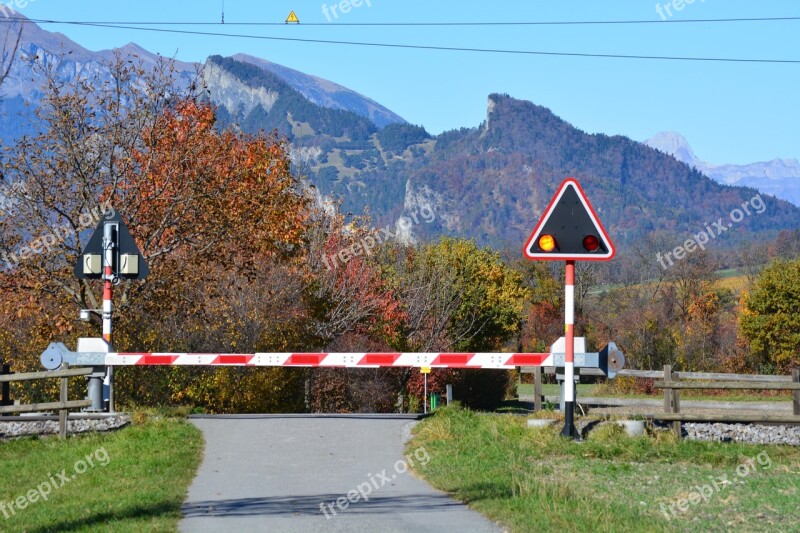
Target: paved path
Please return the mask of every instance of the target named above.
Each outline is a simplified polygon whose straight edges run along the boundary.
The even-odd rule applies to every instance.
[[[412,450],[408,457],[403,457],[404,443],[415,420],[409,417],[285,415],[192,418],[192,423],[202,430],[206,441],[205,458],[190,489],[180,528],[181,532],[316,532],[372,531],[391,532],[498,532],[502,529],[404,470],[409,462],[428,462],[427,450]],[[347,502],[348,492],[355,503]]]

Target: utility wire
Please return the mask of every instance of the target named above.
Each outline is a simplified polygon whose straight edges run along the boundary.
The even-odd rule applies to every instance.
[[[448,51],[503,54],[569,57],[602,58],[679,61],[747,63],[786,64],[800,64],[800,60],[788,59],[740,58],[708,57],[643,55],[561,52],[522,50],[421,45],[316,39],[311,39],[213,32],[146,27],[88,22],[34,20],[39,23],[65,24],[72,25],[164,33],[263,40],[307,43],[402,49]]]
[[[583,25],[617,25],[660,24],[715,23],[760,22],[775,22],[796,21],[800,20],[800,15],[790,17],[760,17],[738,18],[692,19],[661,20],[657,19],[635,20],[564,21],[496,21],[474,22],[366,22],[362,23],[330,22],[301,23],[301,26],[347,27],[360,26],[364,27],[379,26],[417,27],[426,26],[442,27],[457,26],[550,26]],[[159,21],[60,21],[41,19],[11,18],[0,19],[0,22],[28,21],[40,23],[89,24],[116,25],[132,25],[145,26],[149,25],[170,26],[219,26],[223,24],[219,22]],[[228,26],[286,26],[285,22],[223,22]]]

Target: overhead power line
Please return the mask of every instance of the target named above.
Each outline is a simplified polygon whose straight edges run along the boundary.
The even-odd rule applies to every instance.
[[[303,23],[302,26],[345,27],[397,26],[402,27],[408,27],[437,26],[441,27],[456,26],[557,26],[580,25],[619,25],[715,23],[764,22],[777,22],[800,21],[800,16],[784,17],[715,18],[711,19],[682,19],[606,20],[552,21],[494,21],[472,22],[329,22]],[[41,19],[24,19],[20,17],[2,19],[0,22],[19,21],[29,20],[38,23],[58,23],[149,26],[147,25],[168,26],[219,26],[223,24],[227,26],[285,26],[285,22],[230,22],[188,21],[60,21]]]
[[[25,19],[35,23],[48,24],[60,24],[163,33],[275,41],[354,46],[399,49],[447,51],[540,56],[650,60],[677,61],[743,63],[782,64],[800,64],[800,59],[741,58],[651,55],[544,51],[444,46],[368,42],[269,36],[192,30],[187,30],[89,22],[34,19]]]

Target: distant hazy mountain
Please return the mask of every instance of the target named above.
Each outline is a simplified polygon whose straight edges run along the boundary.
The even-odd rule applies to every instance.
[[[31,131],[35,123],[35,110],[43,95],[41,89],[44,80],[36,74],[31,67],[35,64],[54,66],[63,81],[68,82],[92,72],[103,72],[101,62],[111,60],[116,52],[125,57],[137,55],[145,67],[155,64],[160,57],[132,43],[116,50],[90,51],[72,41],[61,33],[49,32],[30,22],[17,21],[0,24],[0,38],[12,43],[21,25],[23,29],[19,50],[8,77],[0,88],[0,139],[6,144]],[[175,66],[179,76],[189,77],[195,73],[196,68],[193,64],[176,62]],[[18,13],[15,18],[25,18]]]
[[[673,156],[677,159],[697,169],[706,175],[722,183],[734,185],[753,187],[763,192],[791,202],[796,205],[800,206],[800,162],[795,159],[776,159],[766,162],[761,162],[743,165],[721,164],[711,164],[697,158],[687,140],[677,132],[662,132],[645,141],[646,145]]]
[[[123,57],[136,55],[147,68],[159,60],[159,56],[131,43],[119,49],[95,52],[87,50],[60,33],[46,31],[34,23],[17,21],[0,24],[0,37],[9,40],[15,37],[21,25],[24,27],[19,51],[9,76],[0,90],[0,140],[9,142],[30,131],[35,108],[42,96],[40,87],[43,81],[32,74],[31,63],[56,64],[61,78],[65,81],[70,81],[84,73],[102,70],[99,64],[112,58],[115,53],[120,53]],[[348,111],[365,118],[380,129],[389,124],[405,122],[402,118],[368,98],[332,82],[312,76],[260,59],[240,54],[238,58],[270,72],[296,90],[307,99],[322,108]],[[190,63],[176,62],[175,66],[179,76],[190,78],[203,66]],[[246,101],[241,103],[225,102],[229,106],[243,104],[245,108],[250,104]],[[241,94],[246,98],[250,96],[245,92]],[[19,13],[17,17],[24,19]]]

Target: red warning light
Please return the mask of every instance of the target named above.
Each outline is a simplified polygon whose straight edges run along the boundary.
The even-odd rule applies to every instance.
[[[583,247],[589,252],[593,252],[597,251],[600,247],[600,242],[597,236],[593,235],[586,235],[583,240]]]

